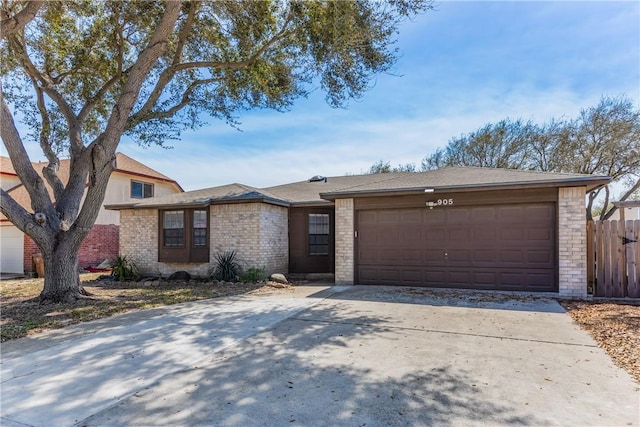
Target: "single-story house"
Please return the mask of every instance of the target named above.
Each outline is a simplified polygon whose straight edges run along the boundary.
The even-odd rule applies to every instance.
[[[181,186],[174,180],[122,153],[116,153],[116,167],[109,180],[103,204],[93,227],[83,242],[79,252],[79,262],[81,267],[95,266],[105,260],[115,258],[119,250],[119,212],[104,209],[104,204],[120,203],[183,192]],[[32,256],[41,251],[30,237],[24,234],[6,218],[0,214],[0,273],[22,274],[34,271]],[[28,211],[32,211],[30,197],[17,175],[9,158],[0,155],[0,181],[3,189]],[[68,182],[70,159],[62,159],[57,173],[63,182]],[[42,176],[42,169],[49,163],[35,162],[32,164],[37,173]],[[52,190],[47,186],[51,195]]]
[[[568,296],[586,296],[585,193],[610,181],[609,177],[587,175],[466,167],[447,167],[420,173],[395,173],[329,177],[316,176],[306,181],[259,189],[240,184],[234,184],[107,206],[120,212],[120,252],[133,258],[143,272],[156,275],[182,270],[198,275],[206,275],[213,264],[216,253],[235,250],[246,267],[266,268],[267,272],[300,273],[335,273],[335,283],[415,286],[553,292]]]

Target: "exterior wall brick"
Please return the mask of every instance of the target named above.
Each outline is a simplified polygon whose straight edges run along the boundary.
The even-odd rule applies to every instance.
[[[154,209],[120,211],[121,236],[120,241],[120,254],[129,256],[136,262],[142,273],[165,276],[181,269],[197,276],[206,276],[215,260],[215,254],[232,250],[236,251],[239,263],[245,268],[264,268],[270,274],[274,272],[286,273],[288,269],[288,209],[261,203],[243,203],[239,204],[215,205],[210,207],[210,263],[195,264],[191,263],[170,263],[158,262],[158,211]]]
[[[354,203],[353,199],[335,199],[335,283],[349,285],[354,284],[354,267],[355,263],[354,254]]]
[[[288,208],[281,207],[259,203],[215,205],[211,206],[211,261],[213,262],[215,254],[231,250],[235,250],[240,263],[243,268],[264,268],[270,274],[275,272],[284,273],[288,272]]]
[[[570,187],[568,188],[559,188],[558,201],[558,233],[559,281],[559,295],[566,297],[587,297],[586,244],[585,187]]]
[[[36,244],[28,235],[24,234],[23,260],[24,268],[24,273],[31,273],[36,271],[33,262],[33,257],[36,253],[40,253],[40,250]]]
[[[79,254],[79,266],[82,268],[98,265],[106,259],[112,259],[118,256],[119,246],[119,225],[110,225],[96,224],[92,228],[80,247]],[[34,272],[35,270],[32,259],[33,255],[40,252],[40,250],[32,239],[25,234],[24,237],[24,268],[25,272]]]

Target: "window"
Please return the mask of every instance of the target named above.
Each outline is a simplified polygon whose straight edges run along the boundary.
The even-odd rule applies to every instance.
[[[329,255],[329,214],[309,214],[308,219],[309,247],[309,255]]]
[[[203,210],[197,210],[193,212],[193,246],[207,246],[207,211]]]
[[[142,182],[136,181],[131,181],[131,198],[150,198],[154,196],[154,188],[153,184],[149,183]]]
[[[168,247],[175,247],[184,246],[185,237],[184,232],[184,211],[165,211],[163,219],[163,229],[164,245]]]
[[[209,261],[209,244],[208,221],[209,213],[208,209],[176,209],[160,211],[159,216],[159,231],[158,260],[162,262],[185,262],[200,263]]]

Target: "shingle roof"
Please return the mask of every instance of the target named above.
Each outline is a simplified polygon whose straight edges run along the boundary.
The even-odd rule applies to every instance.
[[[139,162],[122,153],[116,153],[116,164],[117,164],[115,172],[127,173],[137,175],[171,183],[175,184],[182,192],[183,190],[177,182],[171,178]]]
[[[608,183],[610,177],[576,174],[552,173],[529,171],[465,167],[448,167],[441,169],[418,173],[409,172],[328,177],[318,181],[303,181],[260,189],[240,184],[232,184],[144,200],[133,204],[107,206],[112,209],[143,208],[176,206],[203,205],[221,203],[233,203],[251,201],[260,201],[284,206],[293,205],[326,205],[336,198],[379,194],[423,191],[427,188],[453,190],[472,189],[479,190],[523,187],[566,186],[574,186],[583,185],[591,188]]]
[[[387,192],[394,193],[401,192],[422,191],[426,188],[431,188],[435,190],[492,189],[527,186],[531,187],[550,186],[576,186],[580,185],[596,187],[610,181],[610,177],[579,174],[559,173],[506,169],[471,167],[447,167],[440,169],[419,173],[392,173],[389,180],[383,181],[374,181],[338,190],[321,193],[321,196],[330,199],[346,195],[358,195]]]
[[[426,188],[443,189],[466,189],[495,188],[519,186],[541,186],[556,185],[560,186],[577,185],[600,185],[609,181],[610,177],[576,174],[554,173],[501,169],[466,167],[447,167],[441,169],[418,173],[406,172],[333,177],[328,177],[326,181],[316,182],[305,181],[266,188],[270,192],[294,204],[319,204],[346,195],[353,196],[377,193],[390,193],[422,191]]]
[[[137,208],[135,209],[166,207],[171,206],[206,206],[212,204],[250,202],[262,202],[271,204],[287,206],[289,203],[285,200],[281,199],[267,191],[240,184],[235,183],[227,185],[180,193],[159,197],[144,199],[136,203],[124,204],[117,204],[106,206],[109,209],[117,209]]]
[[[9,157],[1,156],[0,157],[0,173],[5,174],[13,175],[17,175],[14,169],[10,159]]]
[[[300,204],[324,204],[331,203],[319,197],[320,193],[327,193],[346,190],[357,186],[371,184],[377,184],[383,187],[385,182],[395,179],[399,174],[393,172],[388,174],[375,174],[344,176],[331,177],[315,182],[303,181],[266,188],[264,189],[291,203]]]

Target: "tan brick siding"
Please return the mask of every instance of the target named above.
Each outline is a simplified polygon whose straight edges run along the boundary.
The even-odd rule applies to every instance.
[[[142,210],[122,210],[120,216],[120,254],[131,256],[144,274],[160,274],[165,276],[181,269],[195,275],[202,276],[207,275],[214,261],[216,253],[235,250],[241,265],[245,268],[265,268],[269,274],[275,272],[286,273],[288,265],[288,208],[258,203],[243,203],[241,204],[216,205],[210,206],[210,262],[206,264],[176,263],[166,263],[158,262],[158,211],[154,209]]]
[[[335,204],[335,284],[354,284],[354,267],[355,263],[354,256],[354,203],[353,199],[336,199]]]
[[[211,257],[216,253],[235,250],[242,266],[246,268],[265,268],[269,274],[276,272],[284,273],[288,272],[288,208],[281,207],[259,203],[245,203],[241,204],[216,205],[211,206]]]
[[[558,253],[559,261],[559,295],[569,297],[585,297],[587,293],[586,260],[586,244],[585,187],[572,187],[568,188],[560,188],[558,198],[558,235],[559,249]]]

